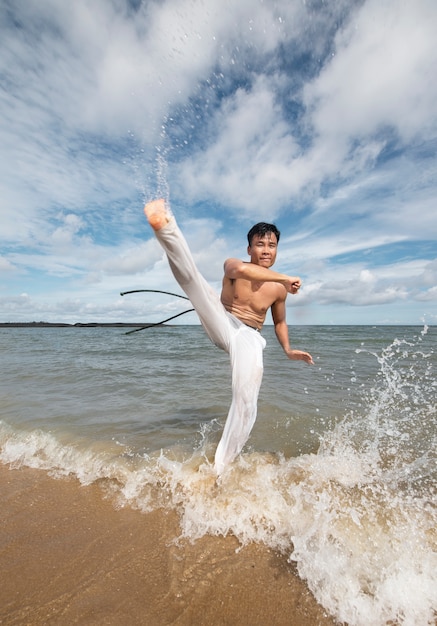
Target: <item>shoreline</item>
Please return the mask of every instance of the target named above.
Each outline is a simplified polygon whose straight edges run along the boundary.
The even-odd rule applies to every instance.
[[[116,328],[121,327],[143,327],[145,328],[155,326],[186,326],[183,324],[170,324],[162,322],[141,322],[137,323],[129,322],[78,322],[74,323],[58,322],[0,322],[0,328],[87,328],[98,327],[107,328],[112,327]],[[419,323],[410,323],[408,324],[293,324],[293,326],[309,328],[313,327],[320,328],[324,327],[329,328],[333,327],[386,328],[397,328],[402,327],[423,328],[423,324]],[[427,327],[431,328],[437,325],[432,323],[426,323]],[[186,325],[201,327],[200,323],[196,324],[192,324]],[[271,323],[267,323],[264,326],[274,327]]]
[[[129,508],[116,509],[98,485],[82,486],[74,479],[55,479],[40,470],[26,468],[12,469],[0,464],[0,484],[3,496],[0,537],[0,575],[3,582],[0,588],[0,624],[60,625],[77,623],[116,626],[127,623],[153,626],[202,624],[242,626],[264,626],[267,622],[279,626],[334,626],[334,622],[317,603],[304,582],[298,576],[294,566],[261,544],[251,544],[242,548],[234,537],[204,537],[194,543],[177,539],[180,533],[176,511],[159,510],[146,514]]]
[[[0,328],[65,328],[69,327],[74,328],[104,327],[141,327],[157,325],[165,325],[160,323],[158,324],[144,322],[140,323],[111,322],[105,323],[98,322],[82,323],[79,322],[75,323],[66,323],[58,322],[60,323],[40,322],[0,322]]]

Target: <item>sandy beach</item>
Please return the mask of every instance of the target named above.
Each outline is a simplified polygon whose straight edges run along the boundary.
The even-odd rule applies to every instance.
[[[53,479],[43,471],[24,468],[14,470],[0,465],[0,481],[2,498],[0,542],[0,623],[5,625],[90,624],[108,625],[141,624],[154,625],[225,625],[326,626],[334,624],[315,600],[286,559],[261,546],[252,544],[239,550],[234,537],[205,537],[193,544],[183,541],[176,544],[174,540],[180,533],[176,513],[160,510],[147,514],[127,508],[117,510],[98,485],[83,487],[74,479]]]

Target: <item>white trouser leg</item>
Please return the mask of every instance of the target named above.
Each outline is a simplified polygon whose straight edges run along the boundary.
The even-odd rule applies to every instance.
[[[221,302],[219,296],[207,282],[197,269],[186,241],[176,223],[173,218],[168,225],[154,233],[166,252],[170,266],[175,278],[190,300],[197,313],[204,328],[211,341],[225,351],[229,353],[231,327],[230,327],[228,314]]]
[[[217,448],[215,456],[215,467],[217,474],[221,474],[227,465],[231,463],[240,452],[248,439],[256,419],[257,413],[257,402],[263,374],[263,361],[262,354],[266,343],[263,337],[255,331],[242,325],[232,339],[230,353],[232,372],[232,401],[222,436]]]

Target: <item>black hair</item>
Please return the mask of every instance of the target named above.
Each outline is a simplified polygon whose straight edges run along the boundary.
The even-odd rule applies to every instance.
[[[277,227],[273,224],[263,222],[259,222],[252,227],[249,231],[247,235],[249,246],[251,246],[251,243],[254,236],[257,235],[262,238],[269,233],[271,233],[275,235],[278,243],[280,238],[280,232]]]

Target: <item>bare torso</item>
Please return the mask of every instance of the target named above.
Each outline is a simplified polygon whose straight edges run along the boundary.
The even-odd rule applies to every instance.
[[[273,282],[255,282],[242,279],[231,279],[225,276],[223,280],[221,299],[222,303],[226,309],[228,311],[244,323],[260,330],[263,326],[268,309],[279,300],[285,300],[287,293],[283,285]]]

